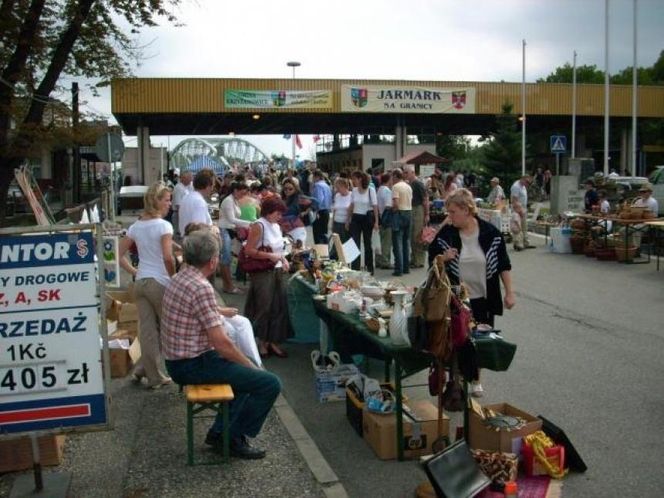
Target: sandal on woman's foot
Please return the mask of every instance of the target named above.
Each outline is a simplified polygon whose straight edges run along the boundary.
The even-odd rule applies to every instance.
[[[238,287],[233,287],[232,289],[228,290],[222,290],[223,293],[230,294],[240,295],[244,294],[244,290]]]
[[[286,358],[288,357],[288,353],[280,348],[274,344],[270,344],[269,347],[270,352],[276,356],[280,358]]]
[[[172,379],[167,377],[156,383],[150,384],[148,384],[147,388],[149,389],[156,390],[161,388],[164,386],[169,385],[173,383]]]

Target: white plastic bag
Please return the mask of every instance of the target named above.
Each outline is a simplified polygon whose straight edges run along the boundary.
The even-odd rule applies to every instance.
[[[373,249],[375,253],[375,254],[380,255],[382,254],[381,242],[380,238],[380,234],[378,230],[373,230],[372,232],[371,243]]]

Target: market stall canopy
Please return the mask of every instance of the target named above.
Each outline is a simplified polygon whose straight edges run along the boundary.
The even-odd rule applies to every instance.
[[[432,164],[447,163],[451,160],[435,155],[425,150],[415,150],[404,156],[398,160],[399,163],[406,164],[420,165],[425,164]]]

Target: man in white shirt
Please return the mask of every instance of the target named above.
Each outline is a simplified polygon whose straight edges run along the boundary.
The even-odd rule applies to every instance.
[[[655,214],[656,217],[658,214],[658,201],[652,197],[653,188],[650,183],[646,183],[640,187],[639,192],[639,196],[634,202],[633,206],[638,207],[645,207]]]
[[[208,208],[207,200],[213,191],[215,182],[215,173],[210,169],[202,169],[194,175],[193,184],[194,191],[183,198],[179,207],[178,226],[179,232],[184,236],[186,226],[191,222],[201,223],[212,226],[212,220]]]
[[[519,251],[536,247],[530,244],[528,236],[527,217],[527,190],[532,180],[531,176],[525,175],[518,180],[511,186],[510,193],[512,208],[519,216],[521,221],[521,230],[514,238],[514,250]]]
[[[190,193],[193,192],[193,187],[192,183],[193,175],[192,171],[186,171],[182,173],[178,182],[174,187],[172,199],[172,206],[173,212],[172,223],[174,227],[176,237],[180,237],[179,224],[178,220],[179,216],[178,212],[183,199]]]

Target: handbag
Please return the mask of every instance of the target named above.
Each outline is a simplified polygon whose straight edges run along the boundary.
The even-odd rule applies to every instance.
[[[256,273],[271,270],[276,266],[276,262],[271,259],[259,259],[248,256],[246,250],[246,245],[243,245],[238,256],[238,264],[242,271],[246,273]],[[257,249],[258,251],[272,253],[272,248],[264,245],[264,230],[261,223],[262,235],[262,244]]]
[[[437,255],[428,272],[427,278],[422,286],[417,289],[414,300],[414,314],[417,316],[423,316],[426,321],[436,321],[443,320],[448,317],[450,309],[450,300],[452,296],[451,286],[447,275],[444,268],[444,263],[442,255]]]
[[[470,329],[470,322],[472,318],[472,312],[453,292],[450,297],[450,312],[451,316],[450,325],[450,333],[452,342],[455,347],[461,347],[468,340]]]

